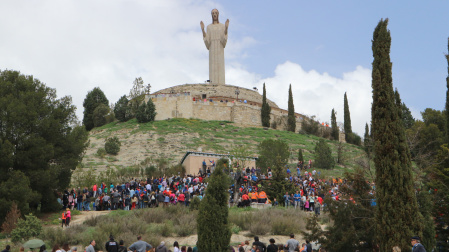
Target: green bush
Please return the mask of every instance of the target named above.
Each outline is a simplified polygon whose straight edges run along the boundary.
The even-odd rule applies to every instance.
[[[42,230],[42,226],[41,222],[37,217],[32,214],[30,214],[25,216],[25,220],[21,219],[19,219],[16,227],[11,233],[11,238],[13,242],[18,242],[23,240],[27,240],[32,237],[36,237],[39,236]]]
[[[154,104],[150,98],[147,103],[142,103],[138,108],[136,114],[136,118],[139,123],[145,123],[149,122],[154,121],[156,114],[156,109]]]
[[[353,132],[349,133],[347,137],[347,141],[348,143],[360,146],[361,144],[361,137],[357,134]]]
[[[304,119],[301,124],[301,128],[300,133],[314,135],[318,135],[319,133],[319,122],[315,120],[315,116],[312,116],[308,119]]]
[[[231,226],[231,232],[234,234],[239,234],[239,233],[241,230],[242,229],[238,226],[234,224]]]
[[[116,137],[112,137],[108,138],[107,139],[105,143],[105,150],[108,154],[117,155],[120,150],[121,143],[120,142],[118,138],[118,137],[114,136]]]
[[[335,161],[333,157],[332,158],[332,153],[330,148],[326,142],[325,143],[324,139],[320,139],[316,144],[315,149],[315,166],[319,168],[326,169],[331,169],[335,166]]]
[[[190,210],[198,210],[199,208],[199,204],[200,206],[201,201],[198,197],[194,197],[190,204]]]

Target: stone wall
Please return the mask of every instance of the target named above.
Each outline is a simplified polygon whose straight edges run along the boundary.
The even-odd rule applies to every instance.
[[[183,93],[179,94],[160,94],[146,95],[146,101],[151,98],[156,107],[156,120],[164,120],[170,118],[194,118],[206,120],[232,121],[238,125],[245,126],[252,126],[261,127],[260,109],[260,104],[254,103],[250,104],[241,102],[221,102],[217,100],[212,102],[208,100],[198,100],[188,93]],[[277,108],[272,108],[271,113],[271,123],[277,123],[277,129],[286,130],[286,119],[288,112],[285,110]],[[295,113],[296,121],[296,128],[298,132],[301,127],[301,122],[305,118],[302,114]]]
[[[221,99],[228,99],[229,101],[236,100],[237,96],[235,93],[238,87],[239,92],[238,99],[244,101],[242,100],[246,100],[249,102],[262,103],[262,95],[257,91],[250,89],[229,85],[223,85],[201,84],[184,84],[163,89],[156,92],[153,94],[162,94],[185,93],[189,93],[197,99],[208,99],[218,97]],[[279,108],[272,100],[267,99],[269,105],[273,108]]]

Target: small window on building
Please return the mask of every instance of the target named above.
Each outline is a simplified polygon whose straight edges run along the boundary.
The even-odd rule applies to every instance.
[[[202,99],[206,99],[207,97],[207,95],[206,94],[202,94]]]

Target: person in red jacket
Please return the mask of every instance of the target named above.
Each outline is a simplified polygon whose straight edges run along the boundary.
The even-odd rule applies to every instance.
[[[182,191],[178,196],[178,197],[177,199],[180,204],[183,205],[185,204],[185,195]]]

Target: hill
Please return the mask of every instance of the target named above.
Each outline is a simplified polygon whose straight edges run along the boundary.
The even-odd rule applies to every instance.
[[[113,169],[127,168],[131,167],[138,168],[143,164],[157,166],[163,164],[167,166],[179,164],[182,157],[187,151],[197,151],[217,153],[226,153],[231,152],[238,147],[243,147],[257,156],[257,145],[265,139],[280,139],[287,142],[291,151],[289,163],[296,164],[298,149],[303,148],[304,160],[314,159],[313,151],[316,143],[321,138],[311,135],[307,135],[259,127],[239,127],[228,121],[207,121],[195,119],[172,119],[140,124],[134,119],[127,122],[114,122],[92,130],[89,136],[89,144],[81,164],[74,174],[90,170],[96,173]],[[331,171],[324,171],[326,175],[338,176],[342,174],[345,169],[352,169],[356,166],[357,160],[363,157],[363,148],[354,145],[343,143],[344,165],[338,165]],[[98,148],[104,148],[104,144],[107,138],[117,136],[121,143],[121,150],[116,156],[110,155],[101,156],[97,154]],[[332,150],[333,156],[337,157],[338,142],[326,140]]]

